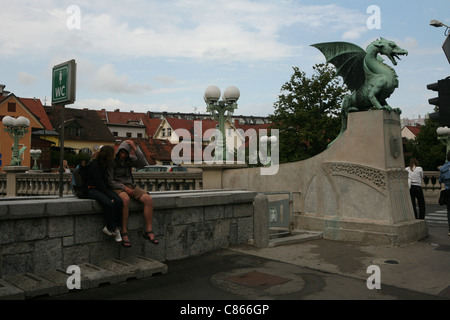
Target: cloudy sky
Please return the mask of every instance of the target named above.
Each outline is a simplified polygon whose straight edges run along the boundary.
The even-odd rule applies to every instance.
[[[311,76],[313,65],[324,62],[323,54],[309,45],[320,42],[347,41],[365,48],[379,36],[394,41],[409,52],[395,68],[399,76],[400,86],[388,101],[391,106],[402,108],[404,118],[423,116],[434,108],[427,103],[434,93],[426,89],[426,85],[450,75],[450,65],[442,49],[445,28],[434,28],[429,25],[430,20],[437,19],[450,26],[450,0],[411,1],[395,0],[348,0],[336,1],[314,0],[124,0],[120,1],[90,0],[58,1],[54,0],[14,1],[0,0],[0,83],[6,85],[5,89],[20,97],[35,97],[49,105],[51,101],[51,67],[74,58],[77,64],[77,101],[69,107],[145,112],[150,111],[205,112],[204,91],[210,85],[216,85],[223,91],[230,85],[238,86],[241,93],[236,114],[266,116],[272,113],[282,85],[289,80],[295,65]]]

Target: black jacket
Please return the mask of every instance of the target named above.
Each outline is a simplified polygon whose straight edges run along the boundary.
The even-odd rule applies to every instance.
[[[95,188],[100,191],[104,192],[109,189],[109,187],[107,183],[106,172],[105,168],[95,159],[88,163],[88,165],[86,177],[86,185],[91,188]]]

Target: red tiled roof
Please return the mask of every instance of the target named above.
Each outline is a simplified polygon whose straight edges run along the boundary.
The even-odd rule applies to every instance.
[[[163,161],[171,161],[171,153],[174,145],[167,140],[161,139],[157,139],[149,138],[151,139],[141,138],[130,138],[136,143],[134,144],[138,145],[148,161],[149,165],[153,165],[156,164],[156,160]],[[120,145],[121,141],[116,141],[115,148],[116,148]]]
[[[29,98],[18,98],[38,119],[42,124],[45,128],[47,130],[53,130],[53,127],[47,114],[40,100],[41,99]]]
[[[140,121],[140,120],[148,117],[146,113],[126,112],[116,111],[110,112],[103,110],[100,111],[102,119],[107,119],[108,122],[114,124],[129,124],[130,121]]]
[[[209,129],[215,129],[218,124],[218,122],[211,119],[193,120],[182,119],[174,118],[165,118],[173,130],[182,129],[186,129],[192,134],[198,131],[195,126],[201,124],[201,130],[203,139],[209,139],[215,132]],[[204,134],[208,131],[207,135]]]
[[[143,121],[146,128],[147,135],[150,137],[153,137],[155,133],[162,121],[161,119],[153,118],[144,118]]]
[[[111,111],[107,111],[104,109],[100,110],[96,110],[101,119],[107,123],[112,124],[130,124],[130,122],[138,122],[142,121],[142,122],[146,129],[146,132],[149,137],[153,137],[155,132],[162,120],[160,119],[155,119],[149,118],[148,113],[133,112]]]
[[[422,126],[405,126],[416,136],[418,136],[419,132],[420,134],[421,127]]]

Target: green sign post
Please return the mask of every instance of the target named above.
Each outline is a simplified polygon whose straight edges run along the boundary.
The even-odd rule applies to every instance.
[[[60,105],[71,104],[75,102],[76,90],[76,64],[74,58],[72,60],[62,63],[53,67],[52,76],[52,105]]]
[[[60,173],[59,182],[59,196],[63,197],[63,181],[64,169],[63,165],[64,155],[64,128],[65,118],[64,113],[65,105],[74,103],[76,94],[76,64],[74,59],[71,60],[52,67],[52,105],[62,105],[61,114],[60,139],[59,137],[60,145],[60,164],[59,175]]]

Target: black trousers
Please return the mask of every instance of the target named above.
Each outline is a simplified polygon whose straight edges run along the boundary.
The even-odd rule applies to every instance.
[[[104,210],[106,226],[107,226],[108,230],[113,231],[121,225],[122,209],[123,203],[120,197],[112,190],[108,190],[104,193],[98,190],[94,189],[89,189],[88,191],[87,198],[93,199],[97,200]]]
[[[421,186],[419,186],[411,185],[410,192],[411,199],[413,207],[414,212],[416,219],[425,219],[425,212],[426,210],[424,196],[423,191]],[[416,198],[418,203],[419,209],[419,213],[417,213],[416,202]]]

